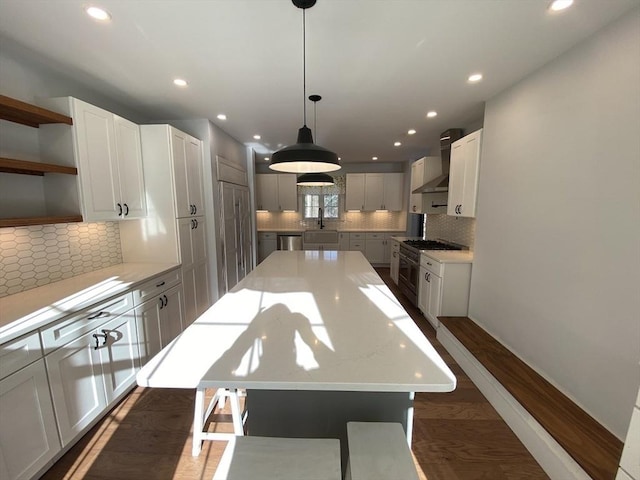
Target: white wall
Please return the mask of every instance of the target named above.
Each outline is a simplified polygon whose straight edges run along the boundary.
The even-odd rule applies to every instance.
[[[469,315],[577,402],[617,436],[624,439],[639,382],[640,338],[640,7],[488,102],[485,113],[475,250]]]

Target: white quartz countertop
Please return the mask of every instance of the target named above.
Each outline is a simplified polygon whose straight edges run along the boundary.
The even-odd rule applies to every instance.
[[[123,263],[111,267],[80,275],[15,294],[0,298],[0,344],[13,339],[23,334],[59,319],[71,313],[79,311],[96,303],[118,295],[147,280],[179,266],[175,264],[133,263]]]
[[[453,391],[457,381],[445,363],[362,254],[355,251],[277,251],[272,254],[141,369],[137,377],[138,385],[173,388],[218,387],[263,389],[404,392],[426,391],[441,392]]]

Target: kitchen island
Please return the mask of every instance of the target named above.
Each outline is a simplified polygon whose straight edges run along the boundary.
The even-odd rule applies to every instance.
[[[403,424],[409,443],[411,437],[413,392],[450,392],[456,387],[456,379],[445,363],[361,253],[350,251],[279,251],[272,254],[141,369],[137,377],[138,384],[145,387],[194,388],[201,392],[206,388],[246,388],[249,414],[246,427],[249,435],[267,436],[340,438],[346,446],[346,421],[393,421]],[[203,395],[197,395],[196,411],[202,408]],[[194,445],[194,455],[199,452],[199,445]]]

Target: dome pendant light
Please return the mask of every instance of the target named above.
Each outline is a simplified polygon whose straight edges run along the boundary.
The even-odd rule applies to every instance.
[[[331,151],[313,143],[312,131],[306,126],[306,33],[305,10],[315,5],[316,0],[291,0],[295,6],[303,10],[303,98],[304,126],[298,130],[297,143],[280,149],[272,154],[269,168],[278,172],[301,173],[318,173],[338,170],[341,168],[337,155]]]
[[[297,185],[302,186],[327,186],[334,185],[334,178],[325,173],[306,173],[297,177]],[[312,95],[308,97],[314,104],[314,134],[317,138],[317,123],[316,108],[317,102],[323,98],[319,95]]]

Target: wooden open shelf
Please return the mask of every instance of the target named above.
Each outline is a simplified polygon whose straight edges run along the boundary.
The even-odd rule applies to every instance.
[[[37,175],[41,176],[47,173],[56,173],[73,175],[77,175],[77,168],[52,164],[27,161],[0,157],[0,172],[33,175]]]
[[[0,118],[5,120],[37,128],[42,124],[60,123],[70,125],[74,124],[72,118],[49,110],[26,103],[0,94]]]
[[[62,223],[74,223],[83,221],[82,215],[71,215],[67,216],[56,216],[34,217],[0,219],[0,228],[39,225]]]

